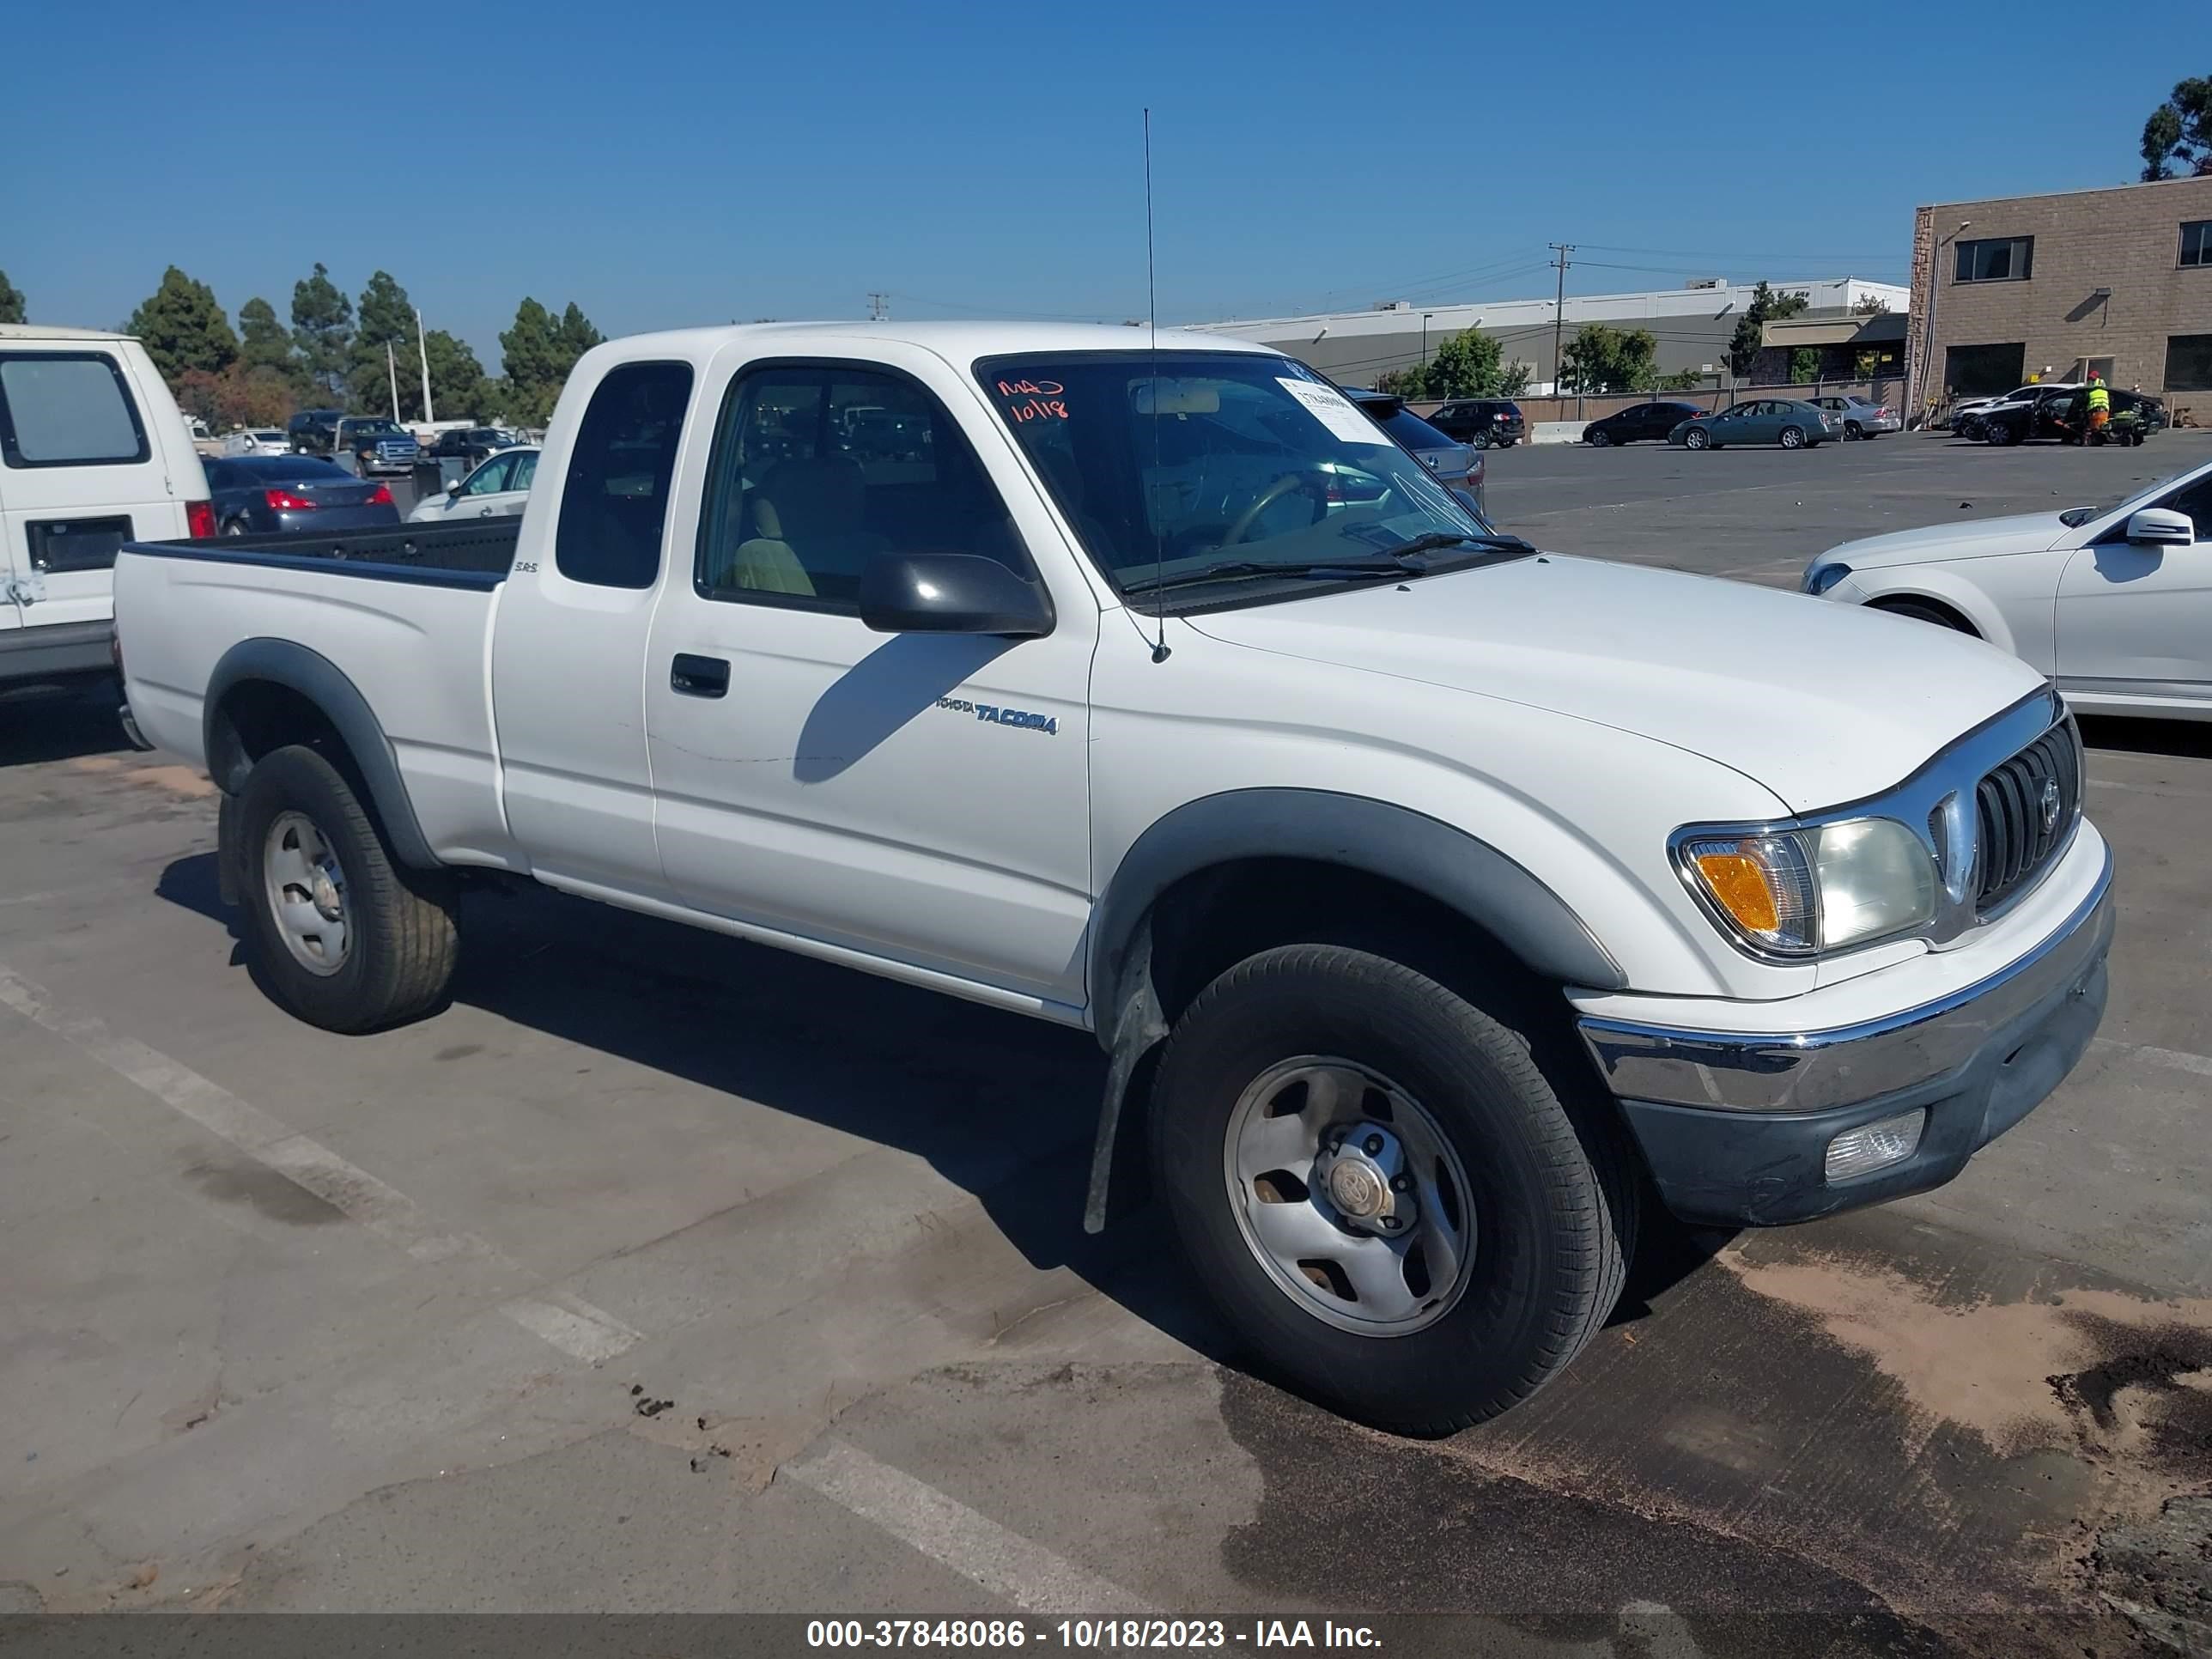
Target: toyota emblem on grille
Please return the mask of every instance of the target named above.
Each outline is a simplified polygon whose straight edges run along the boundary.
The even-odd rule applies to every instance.
[[[2062,807],[2062,793],[2057,780],[2046,780],[2042,787],[2039,802],[2042,832],[2047,836],[2057,826]]]

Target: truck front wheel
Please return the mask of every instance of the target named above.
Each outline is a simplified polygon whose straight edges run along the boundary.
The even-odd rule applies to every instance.
[[[458,936],[451,897],[442,884],[392,861],[373,819],[343,774],[319,751],[296,744],[275,750],[254,764],[240,801],[234,859],[247,939],[260,981],[274,1000],[301,1019],[333,1031],[359,1033],[403,1023],[429,1012],[444,1000],[458,957]]]
[[[1564,1369],[1595,1334],[1619,1297],[1635,1240],[1637,1191],[1617,1125],[1571,1110],[1534,1055],[1541,1046],[1434,981],[1386,957],[1336,945],[1298,945],[1264,951],[1229,969],[1200,994],[1174,1028],[1152,1094],[1154,1177],[1201,1284],[1267,1370],[1343,1413],[1403,1433],[1446,1434],[1507,1410]]]

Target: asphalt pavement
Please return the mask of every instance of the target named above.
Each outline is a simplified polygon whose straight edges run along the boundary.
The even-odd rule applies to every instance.
[[[857,1619],[1137,1613],[1229,1621],[1228,1646],[1258,1645],[1252,1619],[1449,1613],[1455,1652],[1670,1656],[2172,1652],[2202,1540],[2188,1494],[2212,1490],[2212,1012],[2206,1007],[2212,727],[2092,724],[2088,808],[2117,849],[2122,916],[2110,1015],[2090,1058],[2051,1101],[1941,1192],[1813,1227],[1733,1237],[1662,1230],[1610,1327],[1561,1382],[1499,1423],[1439,1443],[1353,1429],[1249,1375],[1142,1212],[1092,1239],[1079,1223],[1102,1060],[1088,1037],[550,893],[471,898],[454,1005],[418,1026],[349,1040],[290,1022],[255,990],[215,887],[211,787],[168,757],[121,752],[100,698],[0,700],[0,1610],[765,1612]],[[2212,453],[2202,434],[2167,434],[2141,451],[1991,450],[1910,436],[1809,452],[1522,449],[1489,456],[1495,515],[1547,546],[1782,584],[1834,541],[1917,523],[2106,499]]]

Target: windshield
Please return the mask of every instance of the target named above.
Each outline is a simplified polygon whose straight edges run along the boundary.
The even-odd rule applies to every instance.
[[[2195,476],[2196,469],[2160,478],[2128,496],[2109,505],[2077,507],[2060,514],[2061,521],[2070,527],[2077,527],[2095,519],[2134,509],[2154,496]]]
[[[1419,538],[1453,544],[1492,532],[1368,416],[1304,366],[1278,356],[1222,353],[1151,354],[1141,351],[988,361],[977,365],[978,379],[1097,566],[1124,592],[1172,584],[1219,566],[1242,597],[1271,571],[1307,584],[1389,557]]]
[[[351,437],[401,435],[402,428],[391,420],[380,418],[350,419],[343,423],[346,431]]]

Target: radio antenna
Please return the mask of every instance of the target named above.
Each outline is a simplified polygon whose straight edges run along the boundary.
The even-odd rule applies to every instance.
[[[1151,410],[1154,443],[1154,479],[1160,474],[1160,422],[1157,301],[1154,268],[1154,242],[1149,106],[1143,110],[1143,130],[1148,301],[1148,333],[1151,358]],[[1165,661],[1171,653],[1164,641],[1164,592],[1160,584],[1164,577],[1164,534],[1158,522],[1158,507],[1148,489],[1144,494],[1146,512],[1154,520],[1156,560],[1154,593],[1156,637],[1151,659],[1156,664]]]

